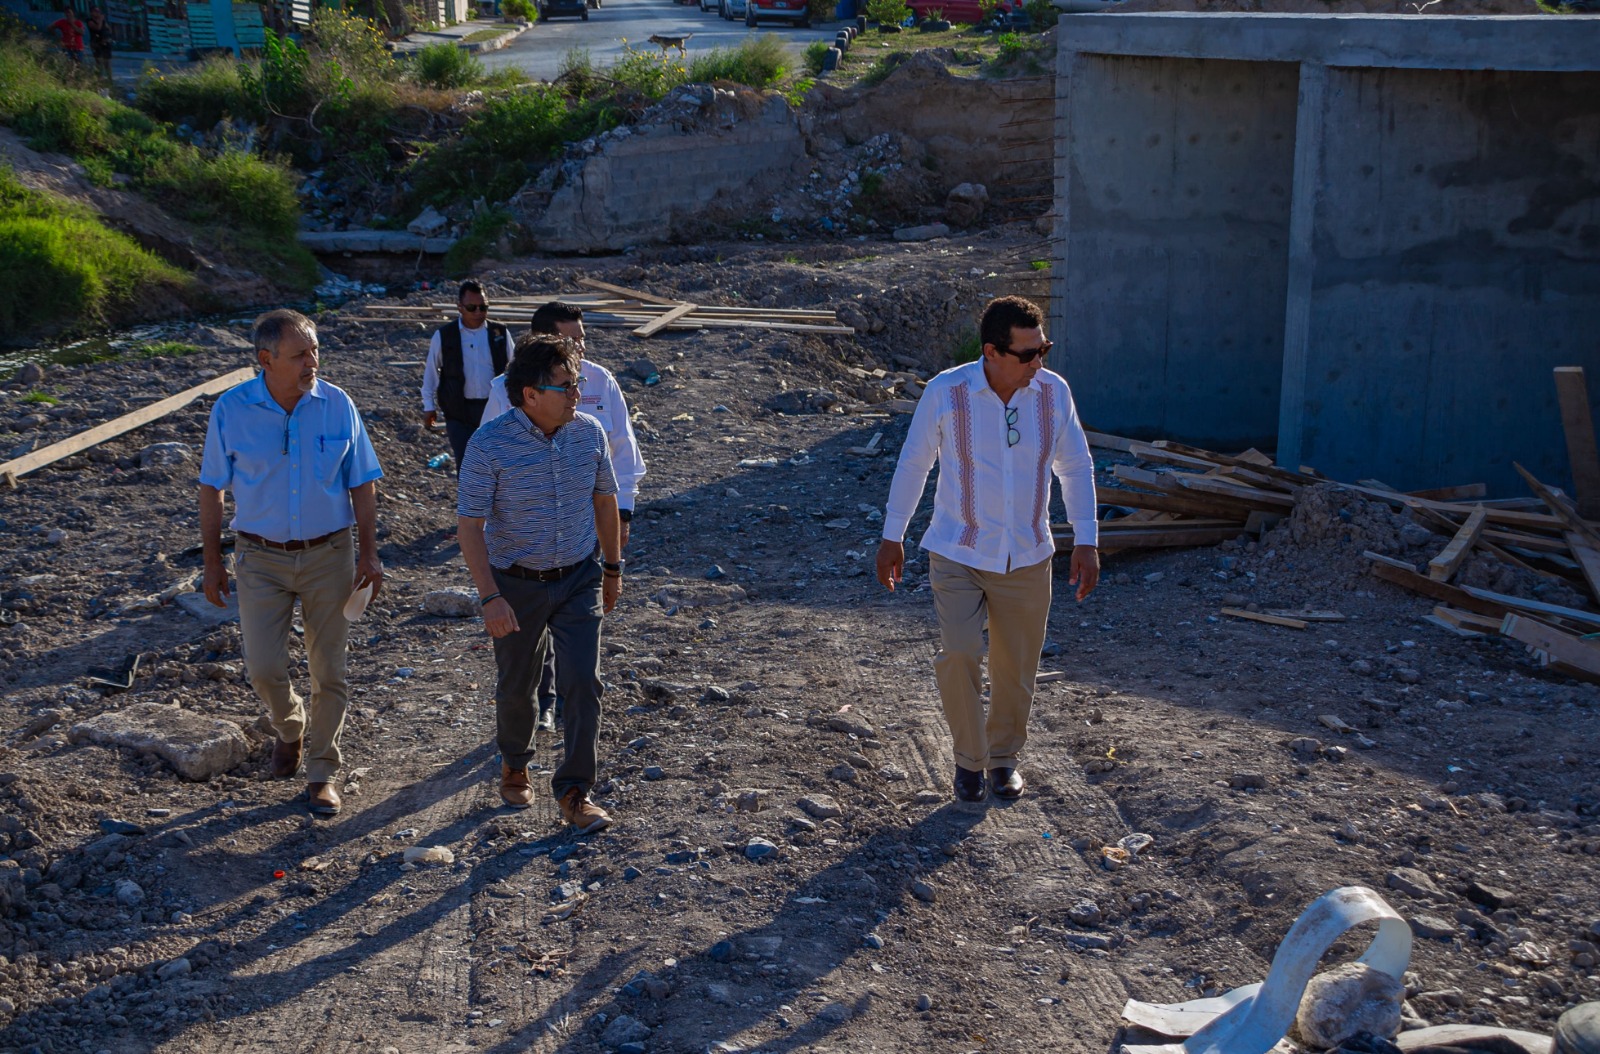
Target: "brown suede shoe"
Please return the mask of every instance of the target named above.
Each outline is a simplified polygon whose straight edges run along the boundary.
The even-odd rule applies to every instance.
[[[532,800],[532,789],[526,769],[513,769],[508,764],[503,762],[500,789],[501,797],[508,806],[519,809],[529,808]]]
[[[290,743],[278,739],[274,744],[271,761],[271,775],[277,779],[291,778],[298,770],[301,762],[303,750],[303,738]]]
[[[340,796],[331,782],[311,782],[307,788],[309,810],[314,814],[322,816],[333,816],[340,812],[342,805]]]
[[[576,828],[579,834],[593,833],[608,827],[612,821],[610,816],[602,809],[592,803],[586,794],[578,786],[569,789],[559,802],[560,810],[564,819]]]

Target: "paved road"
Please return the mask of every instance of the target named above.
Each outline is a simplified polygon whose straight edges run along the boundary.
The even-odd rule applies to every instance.
[[[680,4],[667,0],[604,0],[603,9],[591,10],[588,22],[569,17],[536,24],[508,47],[479,55],[482,62],[490,69],[517,67],[537,78],[548,79],[558,74],[563,56],[574,47],[587,49],[595,65],[604,66],[623,54],[624,41],[633,46],[654,49],[647,39],[652,34],[671,35],[694,33],[688,47],[691,58],[695,52],[718,47],[733,47],[752,33],[777,33],[797,55],[811,40],[832,40],[838,25],[801,30],[779,23],[765,23],[757,30],[747,29],[742,22],[724,21],[713,11],[702,13],[697,6]]]

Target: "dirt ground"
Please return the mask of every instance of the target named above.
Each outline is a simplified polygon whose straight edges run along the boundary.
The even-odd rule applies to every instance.
[[[832,306],[862,331],[858,339],[719,330],[638,341],[615,329],[592,333],[590,354],[623,375],[648,462],[622,602],[607,622],[601,799],[618,822],[600,835],[576,840],[542,799],[526,813],[503,809],[495,790],[491,655],[480,622],[426,615],[419,602],[431,589],[471,587],[454,541],[453,477],[425,464],[447,444],[421,429],[416,388],[423,329],[351,322],[356,306],[322,319],[323,371],[361,406],[386,471],[380,509],[386,588],[351,639],[346,809],[331,822],[308,818],[299,781],[272,782],[234,625],[206,625],[160,594],[199,571],[194,482],[210,400],[30,477],[0,500],[0,1050],[85,1052],[1106,1051],[1118,1042],[1124,1000],[1183,1001],[1260,980],[1291,921],[1320,893],[1348,883],[1374,887],[1419,928],[1407,980],[1416,1017],[1549,1030],[1563,1007],[1600,997],[1592,942],[1600,942],[1599,691],[1541,673],[1518,645],[1456,638],[1419,621],[1431,605],[1361,572],[1363,547],[1416,558],[1438,548],[1389,512],[1329,491],[1257,543],[1109,556],[1101,590],[1076,605],[1060,568],[1043,668],[1065,676],[1040,688],[1023,768],[1029,791],[1018,803],[959,807],[950,800],[951,755],[930,667],[937,633],[920,549],[902,590],[890,596],[870,574],[882,507],[908,417],[883,412],[887,391],[870,370],[942,369],[962,327],[1042,249],[1030,228],[920,245],[716,246],[590,261],[523,261],[487,275],[492,294],[568,289],[582,274],[706,302]],[[22,442],[56,439],[247,362],[242,349],[219,346],[189,357],[52,368],[41,383],[4,385],[0,419]],[[74,723],[141,702],[169,703],[249,728],[255,753],[230,773],[199,784],[138,753],[71,741]],[[1219,617],[1223,603],[1336,610],[1347,618],[1302,632]],[[133,689],[100,694],[83,674],[143,654]],[[1108,871],[1100,849],[1136,832],[1154,839],[1133,863]],[[404,849],[448,847],[452,864],[403,864]],[[158,464],[155,443],[187,444],[191,459]],[[628,373],[645,356],[662,375],[652,387]],[[35,389],[62,400],[46,413],[21,398]],[[824,412],[774,413],[771,400],[789,400]],[[881,431],[883,456],[849,454]]]

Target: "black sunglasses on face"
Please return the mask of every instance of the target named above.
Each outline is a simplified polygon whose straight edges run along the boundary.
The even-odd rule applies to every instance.
[[[460,310],[464,312],[478,313],[487,311],[487,304],[464,304],[460,306]]]
[[[1021,364],[1026,364],[1043,355],[1047,355],[1053,347],[1053,342],[1046,340],[1037,348],[1017,350],[1006,347],[997,349],[1003,354],[1013,355]]]

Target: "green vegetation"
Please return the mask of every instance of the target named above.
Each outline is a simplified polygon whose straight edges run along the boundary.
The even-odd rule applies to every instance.
[[[60,325],[65,332],[78,333],[102,323],[114,311],[144,299],[186,293],[197,299],[188,277],[119,232],[106,228],[90,211],[58,197],[25,189],[9,169],[0,168],[0,332],[23,333],[42,325]]]
[[[507,18],[534,21],[537,16],[537,11],[531,0],[502,0],[501,5],[502,15]]]
[[[34,390],[25,395],[21,401],[28,404],[55,406],[60,404],[61,400],[55,396],[39,390]]]
[[[459,239],[446,254],[443,262],[446,274],[454,278],[464,277],[469,273],[476,261],[488,254],[495,246],[512,220],[511,214],[504,209],[497,208],[484,211],[475,217],[467,233]]]
[[[689,68],[686,83],[711,83],[719,81],[729,81],[760,89],[768,88],[782,79],[790,71],[789,58],[780,39],[775,34],[765,34],[757,37],[747,38],[734,48],[717,48],[696,56]]]
[[[881,25],[898,25],[904,23],[911,15],[911,10],[903,0],[867,0],[864,11],[867,18]]]
[[[418,82],[428,87],[440,89],[455,89],[464,88],[481,80],[485,72],[484,66],[476,57],[450,41],[442,41],[422,47],[412,58],[413,75]]]
[[[829,41],[817,40],[807,45],[804,51],[803,60],[806,67],[812,75],[820,75],[824,70],[826,55],[832,45]]]
[[[1050,270],[1051,266],[1050,261],[1043,259],[1031,260],[1029,265],[1032,270],[1040,272]]]
[[[133,349],[118,357],[145,359],[156,358],[178,358],[199,353],[202,349],[194,345],[179,341],[157,341]]]
[[[498,26],[497,27],[474,30],[462,38],[462,43],[477,43],[492,40],[511,32],[512,26]]]
[[[963,332],[952,352],[952,365],[958,366],[975,361],[980,357],[982,347],[979,333],[975,330],[968,330]]]

